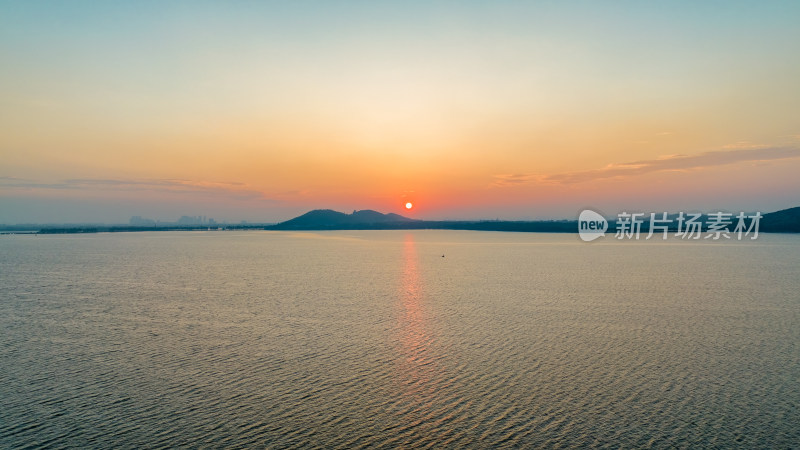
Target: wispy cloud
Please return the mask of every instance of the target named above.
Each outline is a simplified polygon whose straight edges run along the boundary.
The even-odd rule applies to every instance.
[[[47,183],[34,180],[11,177],[0,177],[0,188],[30,191],[63,190],[87,190],[144,191],[172,193],[200,194],[231,197],[239,199],[270,199],[262,192],[254,189],[243,183],[233,182],[202,181],[175,179],[145,179],[141,180],[131,179],[70,179]]]
[[[492,186],[514,186],[536,182],[551,184],[572,184],[601,179],[631,177],[653,172],[698,170],[744,162],[753,162],[800,158],[800,148],[788,147],[765,147],[748,144],[747,148],[739,147],[717,151],[711,151],[692,156],[686,155],[669,155],[654,159],[610,164],[603,168],[546,175],[526,174],[496,175]]]
[[[493,186],[501,187],[510,186],[515,186],[527,184],[537,181],[541,179],[541,177],[533,174],[500,174],[494,176]]]
[[[726,150],[707,152],[692,156],[680,155],[610,165],[601,169],[556,174],[545,177],[545,181],[561,183],[575,183],[599,179],[641,175],[654,172],[696,170],[744,162],[765,161],[800,157],[800,149],[794,148],[755,148],[749,149]]]
[[[728,150],[756,149],[771,148],[768,146],[763,144],[759,144],[753,143],[749,141],[739,141],[734,143],[725,145],[721,148]]]
[[[48,183],[38,182],[33,180],[7,176],[0,176],[0,188],[29,190],[38,189],[69,189],[68,185],[62,182],[54,183]]]

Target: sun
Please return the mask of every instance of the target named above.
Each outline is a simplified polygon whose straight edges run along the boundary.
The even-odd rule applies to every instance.
[[[414,205],[410,202],[408,202],[405,204],[405,208],[410,210],[413,206]]]

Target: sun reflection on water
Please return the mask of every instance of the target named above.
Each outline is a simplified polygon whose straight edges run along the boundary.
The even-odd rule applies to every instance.
[[[403,394],[404,411],[409,427],[416,428],[421,432],[434,425],[431,421],[432,417],[432,409],[438,392],[440,375],[433,348],[434,340],[430,332],[431,322],[419,266],[419,258],[413,234],[405,235],[403,246],[403,270],[399,296],[400,304],[398,319],[398,348],[399,354],[397,379]]]

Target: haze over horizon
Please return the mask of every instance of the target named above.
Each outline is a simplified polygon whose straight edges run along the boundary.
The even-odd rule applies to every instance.
[[[326,3],[103,2],[0,2],[0,194],[0,223],[127,222],[133,215],[163,220],[202,215],[222,221],[281,222],[313,209],[372,210],[420,219],[571,219],[586,206],[612,214],[623,209],[653,211],[720,210],[769,212],[797,206],[800,194],[800,30],[800,2],[585,2],[483,4],[478,2]]]

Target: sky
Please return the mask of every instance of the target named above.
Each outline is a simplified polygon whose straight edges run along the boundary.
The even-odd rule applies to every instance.
[[[536,219],[575,218],[587,206],[611,216],[620,211],[775,211],[800,204],[800,1],[679,1],[663,2],[613,1],[388,2],[18,1],[0,0],[0,223],[126,223],[133,215],[172,222],[182,215],[212,217],[219,221],[278,222],[319,207],[345,211],[372,209],[424,219]]]

